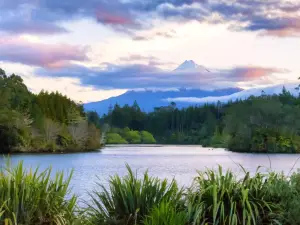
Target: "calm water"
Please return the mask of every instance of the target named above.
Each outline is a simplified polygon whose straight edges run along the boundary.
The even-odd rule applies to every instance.
[[[203,170],[206,168],[217,168],[218,164],[223,166],[224,168],[233,170],[238,174],[242,173],[240,167],[235,164],[240,164],[250,172],[254,172],[258,166],[262,166],[267,167],[260,169],[263,171],[269,169],[271,160],[272,170],[279,171],[283,171],[287,174],[293,166],[300,155],[279,154],[269,155],[270,159],[264,154],[241,154],[229,152],[222,149],[213,149],[196,146],[135,146],[128,145],[124,146],[111,146],[107,147],[100,152],[69,154],[21,154],[10,156],[14,165],[20,160],[24,160],[25,166],[29,168],[38,166],[45,168],[52,165],[54,171],[63,170],[67,172],[74,168],[74,174],[72,182],[72,190],[83,199],[87,197],[86,190],[92,190],[95,186],[95,182],[97,181],[107,186],[107,180],[109,176],[118,173],[120,176],[126,174],[125,163],[128,163],[135,171],[137,168],[140,173],[148,169],[150,174],[158,177],[172,179],[174,176],[181,185],[187,185],[191,184],[193,177],[197,174],[197,170]],[[296,163],[295,168],[300,168],[300,160]],[[0,157],[0,163],[4,164],[4,159]]]

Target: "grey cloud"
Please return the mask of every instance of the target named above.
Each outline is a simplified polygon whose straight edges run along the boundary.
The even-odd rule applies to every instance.
[[[185,21],[195,20],[201,22],[209,22],[209,18],[213,13],[217,13],[223,18],[222,22],[236,22],[237,24],[246,23],[246,26],[238,25],[236,30],[259,31],[266,32],[270,35],[281,36],[293,36],[300,32],[299,21],[300,1],[288,2],[281,0],[238,0],[234,1],[222,0],[142,0],[144,1],[132,0],[125,1],[117,0],[112,1],[102,0],[91,0],[87,1],[77,0],[43,0],[39,1],[33,0],[17,0],[3,1],[0,1],[0,14],[4,16],[0,20],[0,30],[12,32],[13,28],[18,32],[26,32],[30,33],[38,32],[46,34],[65,32],[64,28],[58,27],[59,22],[83,18],[93,18],[99,22],[115,29],[133,36],[135,40],[146,40],[150,38],[135,34],[137,30],[149,29],[153,26],[151,23],[153,17],[159,17],[166,20]],[[19,18],[26,14],[25,19],[26,23],[21,23]],[[173,35],[162,33],[157,35],[168,37]],[[7,15],[9,19],[3,20]]]
[[[73,66],[53,70],[45,69],[39,69],[35,72],[41,76],[62,77],[66,76],[80,79],[83,85],[92,86],[99,88],[103,88],[112,89],[112,88],[123,89],[152,88],[176,88],[187,87],[191,88],[208,87],[232,87],[236,85],[236,82],[261,82],[261,79],[271,76],[275,73],[284,73],[287,71],[274,68],[250,67],[246,67],[234,68],[226,70],[216,70],[213,72],[183,72],[165,71],[153,66],[136,64],[134,65],[122,66],[110,65],[107,69],[91,68],[73,65]]]

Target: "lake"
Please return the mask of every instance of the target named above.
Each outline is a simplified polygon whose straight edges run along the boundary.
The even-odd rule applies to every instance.
[[[79,195],[81,199],[86,199],[86,190],[92,190],[95,186],[96,181],[106,185],[110,175],[118,174],[122,176],[127,173],[125,165],[127,162],[135,171],[137,168],[140,174],[148,168],[150,174],[161,178],[176,179],[180,185],[186,186],[191,184],[192,180],[196,175],[198,170],[203,170],[206,168],[217,168],[220,164],[223,168],[233,170],[238,175],[242,173],[241,168],[236,164],[241,164],[244,168],[253,173],[255,172],[258,166],[263,166],[260,171],[267,171],[270,167],[276,171],[284,171],[287,175],[295,163],[295,168],[300,168],[300,160],[296,161],[300,155],[292,154],[273,154],[268,156],[267,154],[246,154],[229,152],[223,149],[218,149],[204,148],[200,146],[182,146],[166,145],[162,146],[156,145],[114,145],[106,147],[100,152],[65,154],[16,154],[11,156],[12,163],[14,164],[23,159],[24,163],[27,168],[39,166],[42,169],[52,165],[54,171],[59,171],[63,170],[69,172],[74,168],[74,174],[71,185],[73,192]],[[4,164],[4,159],[2,156],[0,163]]]

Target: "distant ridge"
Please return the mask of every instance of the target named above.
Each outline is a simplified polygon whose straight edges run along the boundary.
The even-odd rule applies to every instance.
[[[128,91],[120,96],[114,97],[101,101],[88,103],[84,105],[85,110],[90,111],[96,111],[100,116],[108,112],[108,108],[115,105],[117,102],[120,106],[124,106],[125,104],[132,105],[136,100],[139,105],[141,109],[147,112],[151,111],[156,107],[165,106],[169,105],[169,102],[165,100],[169,98],[175,98],[173,99],[184,97],[195,97],[195,96],[200,98],[210,96],[221,96],[228,95],[242,91],[242,89],[238,88],[229,88],[225,89],[211,90],[191,89],[181,88],[181,89],[166,91],[155,90],[153,91],[149,90],[141,91]],[[188,102],[177,102],[175,101],[178,108],[187,107],[193,104]]]

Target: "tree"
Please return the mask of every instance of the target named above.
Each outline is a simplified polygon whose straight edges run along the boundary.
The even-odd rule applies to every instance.
[[[71,124],[68,126],[68,130],[72,138],[72,139],[77,146],[81,148],[85,148],[84,147],[88,139],[89,135],[88,122],[83,120],[83,121],[78,122]]]
[[[7,78],[6,73],[3,69],[0,68],[0,80],[2,78],[3,79]]]
[[[58,123],[55,122],[50,119],[46,118],[44,121],[44,136],[46,140],[47,143],[51,143],[56,141],[57,136],[61,130],[61,129]]]
[[[98,128],[100,128],[101,123],[100,118],[97,112],[93,111],[89,112],[87,112],[87,117],[89,124],[93,124]]]

